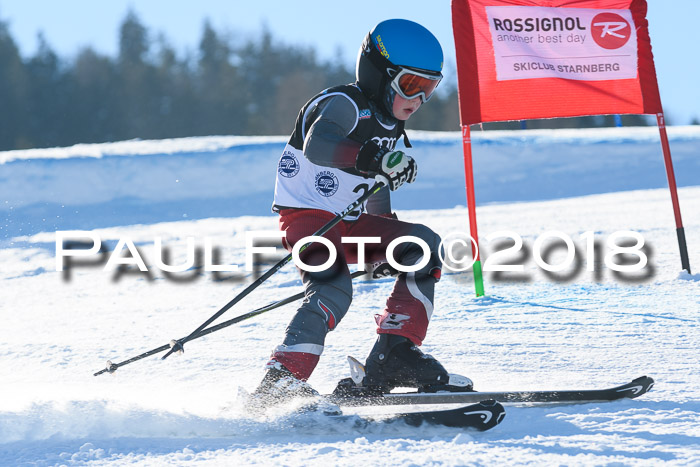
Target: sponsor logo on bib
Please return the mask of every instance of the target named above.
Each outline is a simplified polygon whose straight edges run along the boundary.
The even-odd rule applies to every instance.
[[[327,171],[322,171],[317,173],[315,179],[315,185],[316,191],[320,194],[325,197],[329,197],[334,195],[337,191],[339,186],[339,181],[337,177],[333,172]]]
[[[300,167],[299,161],[293,153],[289,151],[285,151],[280,159],[278,167],[278,173],[282,176],[287,178],[291,178],[295,176],[299,173]]]

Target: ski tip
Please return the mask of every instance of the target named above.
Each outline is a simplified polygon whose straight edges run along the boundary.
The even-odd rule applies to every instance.
[[[454,409],[405,414],[403,418],[409,425],[418,426],[423,422],[436,425],[442,425],[457,428],[466,428],[475,429],[479,431],[486,431],[500,424],[505,417],[505,409],[502,404],[494,400],[485,400],[478,403],[469,405]]]
[[[655,382],[653,378],[646,376],[642,376],[635,379],[631,382],[616,389],[616,392],[620,394],[621,397],[626,398],[635,398],[640,396],[646,393],[651,390]]]
[[[647,376],[643,376],[634,381],[639,381],[640,383],[645,385],[645,389],[644,392],[649,392],[647,391],[651,390],[655,383],[655,380],[652,378]]]
[[[484,419],[483,429],[477,426],[477,428],[483,431],[487,430],[494,427],[502,422],[505,417],[506,413],[504,406],[499,402],[492,399],[480,401],[477,405],[482,407],[488,410],[492,415],[492,419]]]

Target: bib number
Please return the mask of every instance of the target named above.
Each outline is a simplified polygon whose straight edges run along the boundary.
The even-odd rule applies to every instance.
[[[359,198],[368,192],[370,187],[368,183],[363,183],[356,186],[353,190],[353,192],[358,194],[357,198]],[[348,215],[356,218],[360,216],[365,209],[366,201],[359,209],[351,212]]]

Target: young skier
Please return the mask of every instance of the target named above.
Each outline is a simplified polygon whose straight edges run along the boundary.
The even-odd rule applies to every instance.
[[[306,382],[316,366],[323,351],[326,334],[336,328],[352,302],[352,284],[348,264],[357,262],[358,244],[340,242],[343,237],[381,237],[381,242],[364,245],[366,262],[375,264],[374,276],[396,275],[396,283],[382,314],[376,316],[378,338],[367,358],[362,386],[377,391],[387,391],[399,386],[426,388],[444,387],[449,381],[449,374],[438,361],[420,351],[432,312],[435,283],[440,279],[441,263],[438,254],[440,237],[427,226],[398,221],[391,211],[390,192],[416,180],[417,165],[413,158],[395,149],[397,139],[404,135],[406,146],[410,147],[404,131],[404,122],[429,99],[442,77],[443,54],[438,40],[423,26],[409,20],[391,19],[380,23],[366,35],[357,59],[355,83],[330,88],[311,98],[299,113],[294,130],[279,160],[273,208],[280,216],[280,230],[287,232],[283,243],[290,252],[296,241],[311,235],[374,185],[376,175],[384,177],[388,186],[370,198],[363,209],[353,212],[324,236],[332,242],[338,255],[334,265],[322,272],[300,271],[307,296],[288,326],[282,344],[275,348],[266,367],[266,373],[255,394],[260,397],[283,398],[290,394],[312,395],[317,394]],[[430,246],[430,257],[425,266],[414,272],[398,273],[386,263],[386,248],[391,241],[402,236],[417,236]],[[425,256],[420,245],[407,241],[394,249],[394,258],[402,265],[417,265]],[[300,257],[306,265],[322,265],[328,258],[328,247],[314,242]],[[471,389],[471,381],[462,376],[462,390]]]

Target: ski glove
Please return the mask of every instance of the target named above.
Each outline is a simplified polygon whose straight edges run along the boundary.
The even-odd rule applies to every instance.
[[[375,142],[369,141],[363,145],[358,154],[356,162],[356,169],[371,176],[381,176],[385,178],[391,191],[395,191],[406,182],[411,183],[416,180],[417,172],[417,165],[413,158],[400,151],[394,151],[378,146]]]

